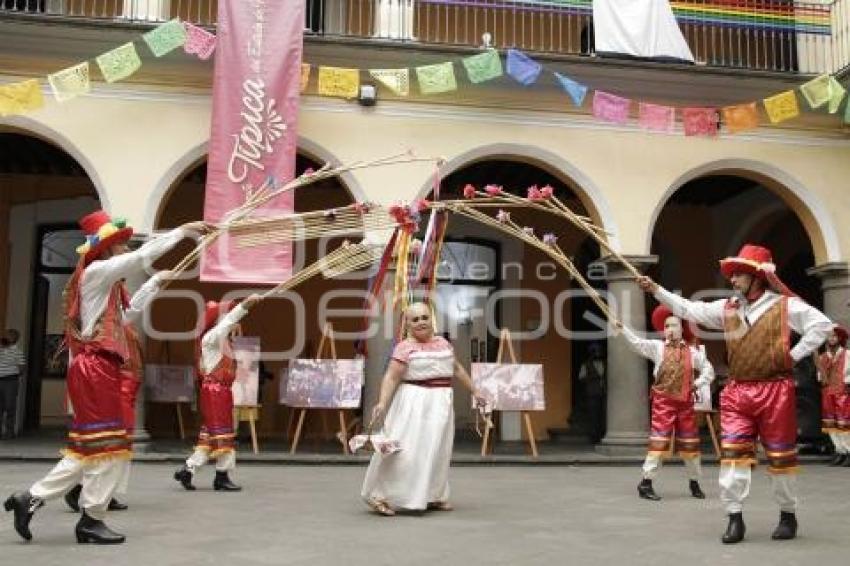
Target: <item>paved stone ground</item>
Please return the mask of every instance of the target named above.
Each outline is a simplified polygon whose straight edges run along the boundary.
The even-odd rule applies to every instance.
[[[357,497],[365,468],[357,466],[242,465],[233,477],[246,487],[242,494],[218,493],[211,491],[212,469],[203,470],[196,482],[200,490],[186,493],[170,477],[174,466],[158,463],[136,463],[129,497],[130,511],[110,514],[109,524],[128,535],[128,543],[117,548],[75,544],[72,532],[77,517],[58,500],[39,510],[33,522],[34,542],[24,544],[12,530],[10,514],[0,518],[0,565],[191,565],[240,566],[273,564],[422,565],[610,564],[651,565],[686,564],[806,565],[847,563],[850,552],[850,470],[810,464],[801,475],[801,535],[796,541],[774,542],[768,538],[778,518],[762,468],[757,471],[746,513],[748,531],[745,543],[729,548],[718,541],[726,522],[717,499],[716,466],[707,467],[704,487],[710,498],[702,502],[686,496],[686,483],[681,466],[665,467],[657,486],[665,501],[653,504],[636,498],[639,466],[460,466],[452,469],[454,511],[384,518],[370,514]],[[47,463],[0,462],[0,494],[26,486],[50,468]]]

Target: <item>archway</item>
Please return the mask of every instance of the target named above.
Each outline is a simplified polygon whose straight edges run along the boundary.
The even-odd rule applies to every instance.
[[[252,313],[243,326],[245,334],[260,336],[263,352],[272,353],[272,358],[263,361],[261,374],[267,376],[261,386],[262,416],[259,425],[259,434],[267,438],[282,438],[288,430],[287,412],[278,402],[280,379],[287,362],[273,353],[292,352],[291,357],[315,357],[322,329],[316,313],[330,292],[366,288],[366,280],[327,279],[316,277],[292,291],[300,299],[300,307],[287,300],[270,300]],[[174,283],[168,289],[184,294],[184,298],[164,296],[152,303],[152,326],[159,331],[174,332],[189,331],[195,325],[197,304],[203,300],[217,300],[228,293],[245,289],[244,285],[201,282],[196,278]],[[205,155],[187,169],[164,193],[157,207],[153,226],[154,230],[165,230],[202,217],[207,164]],[[345,206],[355,201],[350,189],[339,179],[329,179],[297,189],[295,193],[295,212],[304,212]],[[146,358],[148,362],[190,365],[194,363],[194,343],[190,340],[175,340],[161,341],[148,338]],[[149,403],[146,408],[146,426],[153,436],[160,438],[174,436],[172,409]],[[315,261],[324,250],[336,247],[341,239],[334,239],[330,242],[308,241],[294,244],[295,265],[306,265]],[[166,268],[177,263],[193,246],[188,240],[161,259],[156,267]],[[307,169],[318,169],[325,163],[300,150],[296,162],[296,174],[300,175]],[[357,332],[361,321],[349,317],[331,321],[337,333]],[[339,297],[327,303],[329,309],[359,308],[359,301],[353,297]],[[337,340],[336,355],[341,358],[350,358],[354,356],[353,342]],[[195,294],[197,300],[187,300],[185,293]],[[308,428],[307,436],[316,431]]]
[[[568,275],[543,253],[488,227],[461,217],[452,217],[449,221],[446,240],[456,248],[444,248],[443,262],[463,264],[456,256],[482,257],[475,247],[486,246],[496,251],[492,267],[475,280],[440,278],[438,298],[444,304],[441,322],[455,343],[455,352],[464,364],[474,361],[494,361],[499,344],[498,328],[509,328],[516,339],[524,332],[526,337],[516,342],[519,356],[524,363],[542,363],[544,371],[546,410],[534,416],[535,435],[541,438],[576,436],[573,440],[583,441],[587,426],[587,410],[577,382],[578,369],[586,354],[589,342],[576,339],[575,333],[595,329],[585,314],[600,315],[589,298],[567,296],[575,288]],[[600,212],[585,205],[590,199],[576,181],[560,172],[555,167],[524,155],[500,154],[480,155],[465,163],[449,162],[451,173],[442,180],[440,198],[445,199],[462,198],[463,187],[469,183],[479,188],[489,184],[501,185],[507,191],[524,197],[529,186],[552,186],[558,198],[578,214],[598,219]],[[600,254],[599,247],[577,229],[554,216],[539,211],[511,209],[512,219],[520,225],[533,227],[537,234],[555,233],[560,245],[584,274]],[[473,419],[467,394],[456,390],[457,429],[469,431]],[[479,314],[481,320],[453,317],[455,294],[470,303],[465,311]],[[520,438],[519,423],[502,420],[501,438],[512,441]],[[485,316],[490,311],[494,319],[489,327]],[[602,288],[602,281],[590,281]]]
[[[652,234],[652,253],[659,256],[659,264],[649,273],[668,289],[679,290],[685,297],[711,289],[713,299],[730,287],[719,272],[717,260],[735,254],[745,242],[767,246],[772,251],[778,274],[789,287],[809,304],[822,309],[823,299],[819,280],[805,272],[815,265],[817,255],[827,256],[829,239],[805,223],[816,214],[800,208],[800,199],[789,199],[790,189],[758,173],[722,170],[694,178],[673,191],[661,207]],[[800,363],[797,379],[800,438],[819,437],[819,396],[812,367]],[[725,346],[721,340],[707,340],[706,347],[720,381],[726,377]]]
[[[75,249],[84,239],[77,225],[78,218],[102,206],[95,184],[84,166],[52,139],[27,130],[0,127],[0,241],[4,246],[0,258],[0,327],[19,330],[22,348],[28,359],[26,378],[19,389],[18,424],[24,429],[64,425],[66,418],[64,403],[66,356],[58,355],[63,333],[62,291],[78,260]]]

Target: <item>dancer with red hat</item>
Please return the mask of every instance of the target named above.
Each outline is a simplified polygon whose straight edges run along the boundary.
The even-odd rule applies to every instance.
[[[850,359],[850,354],[847,350],[848,330],[836,324],[827,341],[826,351],[819,356],[818,363],[818,379],[822,386],[822,431],[830,437],[835,449],[835,455],[830,465],[850,467]]]
[[[14,528],[25,541],[33,538],[29,526],[34,513],[45,501],[61,496],[81,482],[80,504],[82,515],[74,530],[79,543],[119,544],[126,538],[110,529],[102,522],[109,503],[129,463],[131,450],[122,415],[120,372],[130,355],[123,311],[129,306],[123,280],[142,272],[185,237],[207,231],[208,225],[202,222],[190,223],[149,241],[132,253],[126,245],[133,233],[124,220],[110,218],[106,212],[98,211],[79,220],[87,241],[76,249],[81,258],[64,291],[65,336],[71,358],[67,376],[68,395],[73,411],[73,418],[63,459],[43,478],[26,491],[14,494],[5,501],[5,510],[14,512]]]
[[[780,508],[780,520],[772,535],[774,540],[793,539],[797,534],[795,473],[798,468],[796,444],[797,436],[795,385],[792,376],[793,365],[816,350],[826,339],[834,326],[827,317],[792,293],[776,275],[771,252],[765,247],[749,244],[743,246],[738,255],[720,261],[721,272],[731,283],[736,296],[710,302],[690,301],[668,291],[647,277],[639,277],[639,285],[678,316],[697,323],[706,328],[724,330],[730,379],[720,395],[721,439],[720,493],[728,518],[728,525],[721,542],[734,544],[743,540],[746,528],[743,518],[743,503],[749,492],[753,467],[757,462],[754,442],[760,438],[767,454],[774,497]],[[792,330],[802,336],[793,349],[790,344]]]
[[[706,498],[699,484],[701,477],[701,460],[700,439],[694,408],[694,395],[699,388],[714,381],[714,371],[702,348],[698,347],[690,329],[664,305],[659,305],[652,314],[652,326],[658,332],[663,334],[664,340],[646,339],[639,338],[632,330],[618,321],[616,324],[632,349],[639,354],[654,362],[654,382],[651,393],[651,428],[648,450],[643,466],[643,477],[638,487],[638,493],[641,498],[656,501],[661,499],[654,490],[653,482],[662,467],[663,459],[670,451],[674,432],[677,451],[686,465],[691,495],[699,499]]]
[[[197,445],[185,464],[174,473],[174,478],[187,490],[195,490],[192,480],[195,472],[212,458],[216,460],[216,473],[212,488],[217,491],[238,491],[242,488],[231,481],[228,473],[234,469],[236,460],[232,386],[236,376],[236,363],[232,353],[231,336],[237,331],[239,323],[253,306],[262,299],[259,295],[253,294],[235,307],[231,301],[207,302],[204,316],[199,322],[199,334],[197,340],[197,373],[201,381],[200,392],[200,408],[202,424]]]

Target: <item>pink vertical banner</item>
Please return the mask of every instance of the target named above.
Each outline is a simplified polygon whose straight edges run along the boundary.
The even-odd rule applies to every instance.
[[[217,223],[230,211],[244,204],[247,198],[272,176],[279,184],[293,179],[295,164],[305,2],[301,0],[241,0],[219,2],[210,146],[204,207],[204,220]],[[202,257],[201,279],[205,281],[250,283],[278,283],[289,278],[292,270],[292,247],[290,243],[276,243],[253,247],[239,248],[228,236],[222,236]],[[254,216],[270,216],[293,212],[295,195],[290,192],[268,202],[254,212]]]

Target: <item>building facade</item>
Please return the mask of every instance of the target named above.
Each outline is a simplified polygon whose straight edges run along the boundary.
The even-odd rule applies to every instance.
[[[550,75],[526,88],[506,77],[477,85],[462,81],[454,93],[425,96],[412,87],[410,96],[399,97],[380,87],[376,106],[317,96],[314,73],[300,104],[298,169],[373,159],[412,149],[420,156],[442,156],[442,194],[459,194],[464,184],[496,184],[524,193],[527,186],[551,184],[564,201],[605,230],[613,247],[666,286],[689,294],[724,287],[715,262],[752,240],[772,247],[782,276],[805,298],[839,322],[848,323],[850,228],[843,218],[849,211],[850,140],[839,115],[810,111],[789,122],[709,139],[646,131],[635,121],[620,126],[593,119],[588,102],[576,109]],[[60,291],[73,266],[74,220],[97,206],[124,217],[144,236],[201,217],[210,125],[212,64],[177,52],[162,58],[143,57],[143,68],[124,83],[94,83],[91,93],[60,105],[46,94],[46,106],[37,112],[0,118],[0,240],[9,243],[0,265],[0,325],[21,329],[31,361],[22,416],[27,429],[64,422],[62,365],[50,356],[61,328]],[[526,11],[497,1],[491,4],[401,0],[308,1],[304,57],[309,64],[365,69],[389,69],[452,61],[480,52],[484,33],[496,48],[516,47],[530,53],[547,67],[596,88],[634,99],[677,106],[722,106],[754,100],[797,87],[819,73],[833,73],[842,83],[850,54],[850,11],[844,0],[829,4],[830,33],[723,25],[712,19],[680,21],[698,64],[692,65],[597,57],[593,52],[592,18],[584,2],[582,10]],[[536,435],[544,438],[554,429],[580,426],[583,405],[576,376],[597,314],[586,299],[569,294],[577,288],[565,273],[550,266],[544,256],[489,229],[452,218],[448,233],[450,261],[461,271],[475,258],[489,267],[484,272],[437,285],[448,306],[442,320],[464,361],[494,359],[498,335],[482,323],[484,312],[492,308],[501,327],[512,329],[521,361],[545,365],[547,410],[535,416]],[[176,17],[215,29],[215,1],[4,1],[0,3],[0,84],[46,75],[135,39],[161,21]],[[434,166],[413,165],[357,170],[296,194],[296,210],[327,208],[358,200],[387,204],[431,195]],[[608,432],[603,444],[613,450],[644,443],[648,426],[647,365],[614,337],[608,341]],[[580,233],[538,214],[522,213],[525,224],[564,235],[565,248],[598,286],[613,295],[626,323],[645,329],[649,304],[629,275]],[[285,324],[296,315],[294,305],[271,304],[250,318],[246,330],[262,335],[264,347],[313,356],[324,321],[308,316],[305,329]],[[157,329],[175,332],[193,327],[195,303],[176,294],[155,302],[152,318]],[[298,291],[308,314],[328,306],[327,291],[337,291],[335,309],[353,303],[346,290],[365,290],[365,281],[318,281]],[[279,372],[285,361],[269,362],[274,379],[265,384],[261,433],[281,437],[287,429],[287,411],[276,405]],[[192,342],[147,340],[149,363],[191,364]],[[374,400],[389,341],[371,340],[365,403]],[[156,436],[174,435],[171,409],[147,404],[147,428]],[[355,316],[331,320],[340,337],[338,356],[353,355],[353,344],[343,336],[359,327]],[[192,280],[174,287],[213,298],[233,288]],[[468,398],[457,395],[458,429],[469,430],[472,418]],[[504,439],[520,438],[519,418],[505,414],[500,431]],[[709,342],[709,353],[723,373],[723,345]],[[804,10],[808,3],[774,1],[762,4]],[[163,267],[179,257],[180,249],[163,261]],[[320,252],[307,246],[305,259]]]

